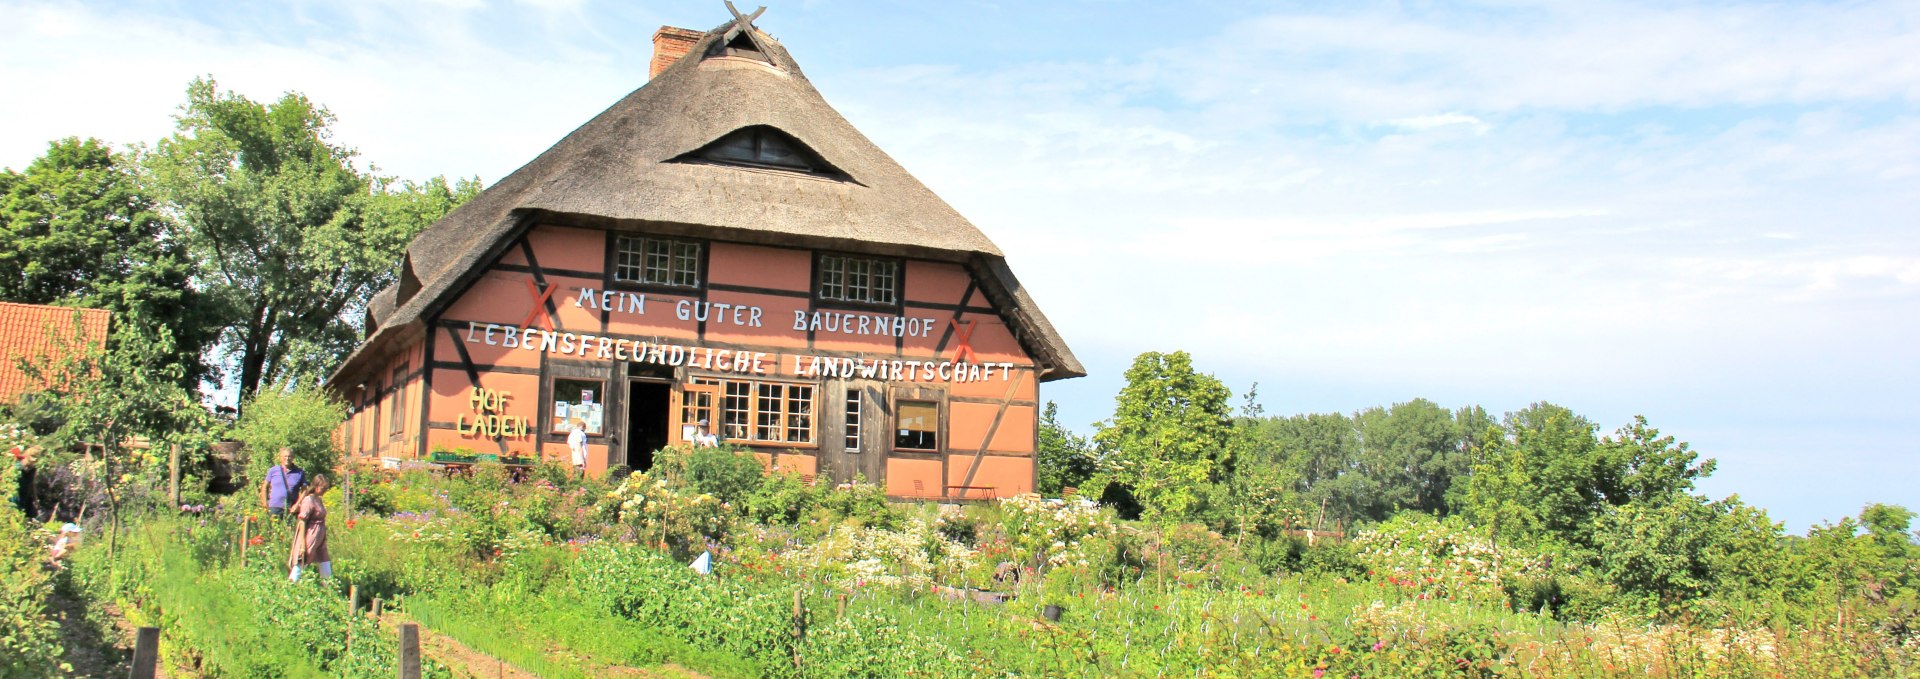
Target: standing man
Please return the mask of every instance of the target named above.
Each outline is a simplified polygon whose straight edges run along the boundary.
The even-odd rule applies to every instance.
[[[292,462],[292,448],[283,447],[278,452],[278,464],[268,469],[264,479],[261,491],[262,502],[272,517],[280,517],[286,514],[290,500],[297,498],[297,494],[305,484],[307,474]]]
[[[719,442],[717,436],[712,433],[708,419],[702,419],[698,421],[698,431],[694,438],[693,443],[696,447],[711,448],[717,447]]]
[[[585,423],[583,419],[576,417],[570,420],[571,427],[567,439],[572,464],[577,478],[584,478],[587,459],[587,436]]]

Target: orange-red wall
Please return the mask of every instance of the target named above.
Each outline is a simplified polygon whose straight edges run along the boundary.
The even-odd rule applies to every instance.
[[[645,342],[714,349],[737,349],[767,354],[765,379],[820,383],[819,379],[794,372],[796,355],[803,373],[815,355],[891,361],[955,361],[961,325],[971,324],[972,363],[1006,364],[972,382],[925,378],[924,369],[888,387],[919,387],[945,393],[942,450],[936,455],[887,456],[884,485],[894,496],[1006,496],[1032,490],[1038,396],[1033,362],[962,264],[905,260],[899,309],[862,311],[812,299],[814,251],[704,240],[703,286],[697,290],[645,289],[644,314],[591,308],[581,291],[613,287],[608,269],[613,239],[602,230],[544,225],[532,229],[476,279],[430,326],[424,339],[391,359],[363,394],[344,393],[355,409],[341,433],[351,453],[406,458],[441,448],[565,458],[564,436],[551,433],[544,390],[563,371],[605,370],[612,359],[599,357],[600,338],[616,338],[615,351]],[[812,310],[935,320],[923,338],[795,331],[795,313]],[[457,430],[459,420],[476,416],[471,398],[476,387],[506,399],[495,413],[529,421],[528,435],[491,438]],[[507,344],[509,328],[516,342],[527,328],[545,331],[550,321],[553,332],[596,337],[582,356]],[[818,433],[812,446],[754,446],[767,464],[813,475],[819,446],[841,445]],[[750,306],[760,309],[759,326],[737,325],[716,313],[705,324],[676,317],[681,301]],[[589,470],[602,473],[609,465],[608,431],[589,438]],[[536,278],[549,286],[552,313],[535,313]],[[816,419],[836,396],[816,388]],[[390,432],[391,408],[406,409],[400,431]],[[867,423],[866,430],[885,435],[892,423]],[[393,369],[404,365],[408,377],[391,385]],[[953,486],[984,487],[992,491],[962,491]],[[622,388],[609,378],[606,389]]]

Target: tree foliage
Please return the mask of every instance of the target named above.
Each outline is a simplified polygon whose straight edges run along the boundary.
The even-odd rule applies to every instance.
[[[1213,376],[1196,372],[1187,352],[1150,352],[1139,355],[1126,374],[1127,383],[1116,398],[1114,417],[1098,426],[1093,438],[1103,465],[1095,486],[1115,483],[1132,495],[1149,518],[1174,520],[1199,507],[1206,496],[1231,470],[1231,448],[1234,435],[1228,389]]]
[[[98,140],[70,138],[52,142],[45,154],[32,162],[24,172],[0,171],[0,300],[105,309],[114,312],[113,322],[132,331],[115,336],[132,342],[169,344],[170,351],[151,355],[152,367],[176,374],[182,385],[191,388],[207,374],[200,356],[213,335],[201,299],[191,284],[191,268],[174,228],[141,185],[132,163]]]
[[[331,140],[332,113],[295,92],[267,104],[218,89],[214,80],[202,78],[190,84],[174,135],[161,141],[143,160],[149,179],[181,223],[197,277],[221,326],[219,352],[236,363],[241,394],[252,395],[261,384],[283,381],[310,382],[344,356],[357,341],[364,309],[372,295],[395,280],[401,250],[419,230],[478,191],[477,182],[463,181],[454,187],[437,178],[424,184],[402,183],[354,167],[355,152]]]

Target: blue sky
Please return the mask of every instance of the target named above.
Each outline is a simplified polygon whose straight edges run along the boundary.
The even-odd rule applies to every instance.
[[[1612,430],[1639,414],[1721,464],[1702,490],[1718,498],[1736,492],[1797,532],[1879,500],[1920,507],[1920,141],[1920,5],[1909,2],[1787,3],[1606,3],[1500,0],[1479,3],[849,2],[818,0],[774,4],[758,24],[783,41],[834,106],[994,239],[1093,374],[1043,390],[1082,429],[1107,415],[1127,363],[1140,351],[1186,349],[1239,394],[1256,381],[1268,413],[1346,411],[1420,398],[1505,412],[1542,399],[1566,405]],[[720,2],[334,0],[323,3],[140,2],[117,4],[0,0],[0,165],[21,168],[60,135],[146,143],[165,135],[188,80],[202,73],[256,99],[299,89],[339,114],[338,137],[386,173],[412,178],[446,174],[497,180],[645,80],[652,32],[663,24],[706,29],[729,17]]]

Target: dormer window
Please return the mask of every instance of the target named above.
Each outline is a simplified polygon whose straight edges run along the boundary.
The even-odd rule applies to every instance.
[[[814,168],[778,132],[768,128],[761,127],[742,130],[730,135],[708,149],[703,155],[709,159],[724,162],[739,162],[810,171]]]
[[[737,130],[695,151],[677,159],[790,171],[839,180],[851,179],[846,174],[830,164],[802,143],[788,134],[770,126],[756,125]]]

